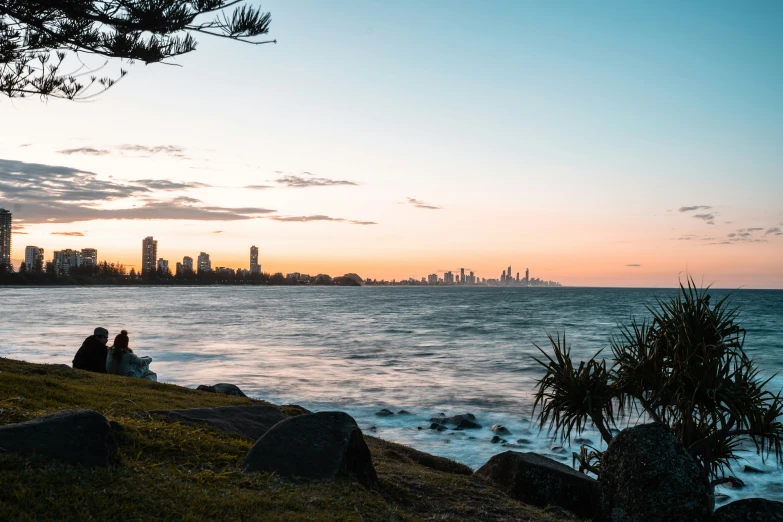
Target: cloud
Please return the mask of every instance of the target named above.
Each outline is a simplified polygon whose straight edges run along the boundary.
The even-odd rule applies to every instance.
[[[246,189],[257,190],[263,190],[276,188],[270,185],[247,185],[247,186],[242,187]]]
[[[685,235],[680,237],[679,236],[678,240],[683,241],[688,241],[696,239],[698,239],[698,236],[692,235]]]
[[[140,180],[133,180],[131,182],[153,190],[168,191],[185,190],[195,188],[207,188],[212,186],[210,185],[197,182],[176,182],[168,180],[157,180],[144,179]]]
[[[376,225],[377,223],[372,221],[350,220],[343,218],[337,218],[324,215],[310,215],[308,216],[271,216],[267,218],[269,219],[282,222],[313,222],[318,221],[341,222],[346,222],[350,224],[361,225]]]
[[[694,218],[703,220],[709,222],[714,220],[716,216],[712,213],[707,213],[705,214],[698,214],[691,216]],[[714,221],[713,223],[710,224],[714,224]]]
[[[758,227],[754,227],[752,228],[745,229],[748,230],[750,232],[761,231],[765,229]]]
[[[57,151],[57,153],[67,155],[79,154],[97,156],[103,156],[112,153],[108,150],[104,149],[98,149],[90,147],[80,147],[82,148],[65,149]]]
[[[221,230],[215,230],[217,231],[213,231],[210,233],[215,234],[220,234],[224,232]]]
[[[783,235],[783,233],[779,227],[774,227],[767,229],[764,235],[766,236],[769,235]]]
[[[410,204],[417,208],[432,210],[438,210],[443,208],[441,207],[429,204],[411,197],[406,198],[408,204]]]
[[[639,264],[627,264],[624,266],[629,267],[640,267],[643,265]]]
[[[184,153],[185,148],[173,145],[157,145],[151,146],[135,144],[124,144],[108,148],[82,147],[69,149],[65,149],[57,151],[59,154],[72,155],[76,154],[98,156],[102,156],[117,153],[121,155],[125,152],[144,155],[141,157],[148,157],[159,154],[164,154],[173,157],[184,159],[188,159]]]
[[[69,236],[78,237],[83,237],[85,233],[79,232],[51,232],[51,235]]]
[[[686,212],[698,210],[708,210],[712,208],[711,206],[701,205],[697,205],[699,206],[687,206],[681,207],[679,208],[679,212]]]
[[[287,174],[275,180],[275,182],[290,188],[303,188],[327,186],[357,186],[359,183],[345,180],[337,180],[326,178],[315,177],[308,172],[302,172],[301,175]]]
[[[0,197],[10,202],[16,218],[28,224],[37,223],[70,223],[101,219],[230,221],[251,219],[264,216],[276,210],[253,207],[235,208],[203,205],[201,201],[195,198],[184,196],[167,200],[154,197],[152,187],[143,185],[152,180],[143,180],[142,184],[132,182],[128,183],[99,179],[95,173],[74,168],[0,159]],[[104,203],[112,203],[112,208],[104,208]],[[124,204],[126,208],[115,208]]]

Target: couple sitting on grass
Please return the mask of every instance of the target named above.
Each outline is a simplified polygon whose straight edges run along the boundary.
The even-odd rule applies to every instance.
[[[109,333],[105,328],[99,327],[94,330],[94,334],[85,339],[84,343],[77,352],[73,361],[73,368],[102,373],[141,378],[157,382],[157,375],[148,368],[152,360],[150,357],[137,357],[129,347],[129,339],[127,331],[123,330],[115,338],[113,346],[107,347]]]

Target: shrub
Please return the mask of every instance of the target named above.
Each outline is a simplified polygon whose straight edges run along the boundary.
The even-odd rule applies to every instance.
[[[731,304],[728,296],[713,303],[708,288],[698,289],[691,278],[685,287],[681,283],[677,296],[648,307],[651,318],[640,321],[634,318],[611,339],[611,356],[603,359],[600,351],[588,360],[574,365],[565,336],[549,337],[553,356],[536,346],[546,358],[535,360],[546,369],[546,374],[539,380],[534,405],[541,428],[546,426],[564,441],[570,441],[571,432],[581,433],[589,421],[596,427],[607,444],[612,440],[612,431],[620,418],[637,414],[639,419],[664,423],[690,452],[713,485],[720,483],[725,472],[737,458],[735,451],[742,437],[750,438],[764,458],[773,453],[777,465],[783,463],[783,426],[777,419],[783,412],[782,392],[775,394],[766,389],[770,379],[763,380],[755,363],[743,350],[745,331],[738,323],[740,310]],[[596,448],[582,446],[579,454],[573,454],[582,471],[599,472],[601,453]]]

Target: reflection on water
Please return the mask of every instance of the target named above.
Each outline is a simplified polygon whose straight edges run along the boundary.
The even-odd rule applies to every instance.
[[[546,333],[566,330],[575,357],[582,358],[605,346],[617,323],[626,323],[632,314],[644,315],[646,305],[672,294],[673,290],[550,288],[369,287],[355,288],[299,288],[281,287],[163,288],[82,287],[78,288],[0,288],[0,355],[38,362],[69,363],[82,340],[98,325],[108,327],[112,336],[124,328],[130,332],[131,346],[139,355],[150,355],[160,380],[188,386],[229,382],[239,385],[249,395],[277,402],[297,403],[315,409],[344,409],[355,415],[364,429],[375,426],[377,435],[480,467],[492,454],[508,449],[490,443],[492,423],[504,424],[515,434],[507,441],[531,440],[518,445],[570,462],[570,452],[551,452],[551,442],[529,425],[534,384],[541,373],[531,356],[537,353],[533,343],[546,347]],[[743,307],[742,321],[748,332],[746,347],[768,374],[783,370],[783,291],[739,291],[734,300]],[[485,428],[476,432],[435,432],[425,429],[434,412],[459,413],[468,411],[475,413]],[[783,500],[783,493],[767,490],[783,480],[783,474],[775,471],[740,492],[728,491],[733,498],[760,495]],[[411,417],[375,417],[373,412],[383,407],[414,412]],[[764,466],[754,454],[747,453],[754,466]],[[600,441],[596,433],[585,436]]]

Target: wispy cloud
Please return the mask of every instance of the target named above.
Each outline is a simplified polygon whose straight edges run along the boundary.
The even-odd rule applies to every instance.
[[[215,230],[217,231],[213,231],[210,233],[215,234],[220,234],[224,232],[221,230]]]
[[[378,223],[370,221],[351,220],[323,215],[310,215],[308,216],[269,216],[268,219],[283,222],[316,222],[320,221],[337,222],[345,222],[358,225],[374,225]]]
[[[67,236],[78,237],[83,237],[85,233],[79,232],[51,232],[51,235]]]
[[[82,155],[101,156],[107,155],[111,153],[109,150],[103,149],[98,149],[90,147],[79,147],[81,148],[65,149],[57,151],[57,153],[67,155],[71,155],[78,154]]]
[[[0,197],[10,202],[17,219],[26,223],[70,223],[102,219],[231,221],[252,219],[276,212],[274,210],[255,207],[245,207],[235,208],[204,205],[199,199],[185,196],[171,199],[162,199],[155,197],[152,186],[160,182],[151,180],[142,180],[147,184],[129,183],[98,179],[95,173],[74,168],[22,162],[13,160],[0,160]],[[174,182],[164,182],[165,190],[174,190]],[[113,203],[112,208],[104,208],[104,203]],[[185,188],[185,184],[180,184],[177,188]],[[187,184],[188,188],[193,188],[195,184]],[[116,208],[125,204],[126,208]]]
[[[700,210],[708,210],[712,208],[711,206],[703,205],[699,205],[695,206],[684,206],[679,208],[679,212],[686,212]]]
[[[714,224],[715,215],[712,213],[707,213],[703,214],[697,214],[691,217],[705,221],[707,224],[714,225],[715,223]]]
[[[330,186],[357,186],[358,183],[346,180],[338,180],[327,178],[317,177],[308,172],[303,172],[296,174],[286,174],[276,170],[276,173],[285,174],[273,181],[288,188],[304,188]]]
[[[406,197],[407,203],[417,208],[432,210],[438,210],[442,209],[442,207],[430,204],[414,198]]]
[[[627,264],[624,266],[628,267],[632,267],[636,268],[638,267],[642,267],[642,265],[640,264]]]
[[[779,227],[772,227],[767,230],[764,235],[783,235],[783,233]]]
[[[153,190],[168,191],[185,190],[195,188],[207,188],[212,186],[210,185],[197,182],[178,182],[162,179],[158,180],[144,179],[139,180],[133,180],[131,183],[137,184]]]
[[[242,187],[246,189],[257,190],[263,190],[276,188],[270,185],[247,185],[247,186]]]

